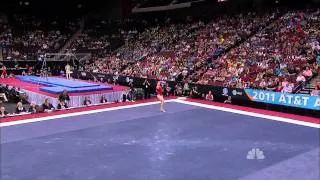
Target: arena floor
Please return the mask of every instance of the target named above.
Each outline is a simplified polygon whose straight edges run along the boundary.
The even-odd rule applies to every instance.
[[[276,179],[287,180],[319,180],[320,155],[320,129],[319,124],[289,120],[283,118],[246,113],[245,111],[234,111],[217,107],[184,101],[172,100],[166,104],[167,113],[160,113],[158,104],[154,102],[76,113],[15,122],[1,123],[1,180],[99,180],[115,179],[142,180],[237,180],[272,180]]]

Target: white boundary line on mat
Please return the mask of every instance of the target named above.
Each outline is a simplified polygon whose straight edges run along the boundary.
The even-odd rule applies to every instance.
[[[120,106],[114,107],[110,107],[92,110],[76,112],[63,114],[49,116],[22,120],[13,121],[0,123],[0,127],[3,127],[17,125],[29,123],[44,121],[57,119],[62,118],[77,116],[91,114],[99,113],[103,112],[119,110],[124,109],[134,108],[139,107],[152,105],[160,103],[157,101],[154,102],[149,102],[137,104]],[[171,100],[167,100],[164,102],[172,102],[175,100],[173,99],[169,99]]]
[[[186,101],[180,98],[176,99],[166,100],[166,102],[173,102],[190,105],[199,107],[204,108],[216,110],[227,112],[244,115],[272,120],[282,122],[293,124],[310,127],[316,128],[320,128],[320,124],[313,123],[309,122],[306,122],[299,120],[274,116],[261,114],[257,113],[244,111],[235,109],[210,105],[199,103],[194,102]],[[91,114],[110,111],[133,108],[152,105],[160,103],[157,101],[154,102],[150,102],[138,104],[120,106],[116,107],[111,107],[105,108],[86,111],[77,112],[64,114],[50,116],[44,117],[35,118],[23,120],[13,121],[8,122],[0,123],[0,127],[4,127],[23,124],[51,120],[62,118]]]
[[[266,119],[283,122],[293,124],[310,127],[316,128],[320,128],[320,124],[313,123],[309,122],[301,121],[303,120],[298,120],[287,118],[274,116],[262,114],[240,110],[229,108],[210,105],[194,102],[179,100],[175,100],[175,102],[184,104],[191,105],[204,108],[217,110],[227,112],[244,115],[261,118]]]

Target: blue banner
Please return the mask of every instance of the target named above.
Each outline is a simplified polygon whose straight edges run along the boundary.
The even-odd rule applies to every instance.
[[[276,92],[260,90],[250,89],[245,89],[245,91],[247,95],[251,101],[260,102],[279,105],[294,107],[316,110],[320,110],[320,96],[311,96],[299,94],[289,94]]]

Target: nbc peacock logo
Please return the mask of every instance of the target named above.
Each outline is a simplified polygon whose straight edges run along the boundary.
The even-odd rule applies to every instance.
[[[248,160],[262,160],[266,158],[263,151],[258,148],[252,148],[254,149],[249,150],[246,157],[247,157]]]

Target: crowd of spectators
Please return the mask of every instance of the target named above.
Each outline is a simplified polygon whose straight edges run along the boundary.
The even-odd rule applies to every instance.
[[[46,53],[55,53],[59,51],[59,50],[78,28],[79,27],[79,23],[75,21],[65,22],[62,23],[55,20],[49,21],[41,20],[36,18],[32,16],[18,15],[13,15],[12,17],[8,17],[4,20],[0,21],[0,44],[4,60],[32,60],[37,59],[41,57]]]
[[[91,58],[86,61],[83,70],[99,73],[114,74],[115,78],[120,75],[136,77],[149,78],[200,84],[206,84],[242,88],[250,87],[289,93],[294,92],[297,85],[305,86],[308,80],[319,72],[320,51],[319,36],[319,22],[320,11],[303,10],[283,13],[275,11],[261,14],[253,13],[240,14],[229,16],[217,17],[207,23],[202,21],[187,18],[185,22],[173,22],[169,19],[164,22],[156,22],[150,23],[143,21],[138,23],[132,20],[127,20],[123,22],[112,22],[99,19],[88,25],[66,51],[79,52],[93,52]],[[19,57],[26,52],[37,54],[57,49],[64,43],[77,28],[77,23],[67,24],[68,34],[59,30],[57,21],[49,24],[54,26],[47,32],[43,22],[32,19],[25,19],[15,15],[13,23],[1,23],[1,43],[7,54],[6,58]],[[19,50],[18,44],[25,46],[29,49],[25,51]],[[20,32],[12,32],[12,26],[19,27]],[[28,48],[33,47],[34,51]]]
[[[288,12],[263,30],[258,32],[252,37],[243,43],[215,61],[208,67],[210,67],[202,76],[198,83],[222,85],[243,88],[247,87],[274,90],[284,92],[292,92],[294,88],[298,85],[304,86],[308,78],[312,77],[314,73],[319,73],[319,66],[315,61],[317,55],[319,55],[319,25],[320,10],[316,11],[302,11]]]
[[[102,58],[93,58],[93,63],[87,65],[85,69],[91,70],[95,72],[110,73],[139,77],[158,78],[169,80],[185,79],[187,77],[196,83],[203,71],[206,71],[205,64],[206,60],[219,55],[246,38],[256,31],[261,29],[269,22],[276,17],[276,13],[269,13],[262,15],[258,15],[254,13],[247,13],[249,14],[218,18],[206,24],[200,21],[193,21],[189,19],[183,23],[170,23],[170,19],[163,25],[154,26],[147,28],[142,32],[130,39],[128,43],[116,50],[116,55],[107,54]]]
[[[151,26],[152,23],[149,24],[145,21],[138,21],[131,19],[126,19],[123,21],[111,21],[103,20],[103,18],[97,17],[89,21],[91,21],[79,36],[77,37],[66,51],[76,53],[92,53],[91,58],[86,61],[83,68],[84,69],[94,72],[99,72],[111,74],[118,74],[125,67],[130,63],[129,58],[127,59],[123,58],[129,56],[124,53],[130,53],[131,51],[127,50],[125,44],[131,44],[132,42],[139,33],[139,32],[143,32],[145,28]]]
[[[103,20],[103,18],[94,18],[87,21],[90,21],[83,30],[76,38],[68,48],[67,51],[77,53],[82,53],[82,52],[95,54],[101,57],[106,54],[110,53],[124,44],[124,40],[131,35],[135,35],[140,27],[137,22],[129,19],[122,21],[124,22]],[[137,25],[137,27],[133,27],[133,23]]]
[[[109,53],[105,50],[95,54],[90,61],[87,62],[85,68],[94,72],[99,72],[113,74],[120,74],[129,70],[125,68],[140,61],[153,54],[155,54],[161,51],[167,50],[172,47],[171,43],[172,44],[178,41],[182,36],[186,36],[186,33],[189,29],[190,23],[170,24],[168,20],[166,23],[156,21],[151,23],[146,21],[142,21],[136,26],[131,25],[136,23],[129,20],[128,22],[118,25],[119,29],[112,36],[116,38],[117,37],[124,41],[124,45],[117,49],[111,53]],[[83,42],[81,35],[73,45],[77,46],[78,42]],[[115,42],[109,42],[108,46],[115,46]],[[95,28],[95,34],[101,34],[101,32],[97,33]],[[92,31],[90,28],[88,31]],[[92,41],[93,44],[96,41]]]
[[[146,34],[158,39],[145,39],[153,44],[144,43],[148,45],[148,50],[142,47],[141,49],[139,41],[138,45],[133,44],[135,52],[138,56],[133,59],[146,59],[140,62],[140,61],[124,70],[122,74],[132,76],[158,78],[169,80],[175,80],[179,77],[185,78],[187,76],[195,74],[195,70],[199,69],[206,61],[208,59],[214,56],[217,56],[234,45],[247,37],[257,30],[264,26],[267,22],[274,18],[275,14],[258,15],[254,13],[249,13],[245,15],[241,14],[237,16],[216,18],[207,24],[200,21],[193,22],[180,27],[175,25],[169,26],[169,29],[164,28],[154,34],[147,31]],[[126,52],[131,51],[128,48]],[[144,36],[143,32],[140,36]]]

